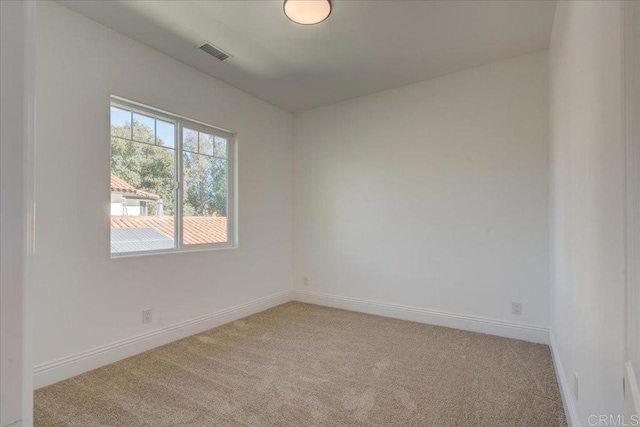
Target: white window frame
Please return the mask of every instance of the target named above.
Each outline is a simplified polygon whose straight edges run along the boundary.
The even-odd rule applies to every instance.
[[[175,176],[176,180],[174,186],[174,247],[169,249],[128,252],[111,253],[111,258],[190,252],[238,248],[237,235],[237,188],[236,184],[237,134],[233,132],[205,123],[117,96],[111,94],[110,101],[110,107],[120,108],[175,124]],[[183,127],[224,138],[227,140],[227,242],[204,244],[183,244],[183,172]],[[111,147],[111,130],[109,130],[109,143]]]

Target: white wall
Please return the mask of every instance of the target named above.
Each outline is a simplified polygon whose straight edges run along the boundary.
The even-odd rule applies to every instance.
[[[1,238],[0,261],[0,344],[1,354],[0,377],[0,426],[10,425],[21,418],[22,368],[23,264],[23,191],[24,187],[23,170],[24,144],[23,123],[24,67],[24,24],[23,5],[19,2],[0,2],[1,31],[0,36],[0,86],[1,90],[0,123],[0,232]]]
[[[292,115],[197,71],[54,3],[37,2],[37,108],[36,199],[37,203],[36,270],[33,310],[35,314],[35,361],[37,365],[270,295],[290,290],[292,269]],[[111,93],[238,132],[239,249],[154,256],[110,259],[109,240],[109,97]],[[151,324],[141,324],[141,313],[144,308],[153,308],[155,318]],[[82,195],[83,204],[59,204],[71,195]]]
[[[625,295],[625,151],[622,135],[621,60],[621,3],[613,2],[558,2],[550,47],[550,105],[552,262],[551,267],[552,298],[551,307],[551,329],[565,374],[564,380],[573,387],[573,373],[579,376],[579,399],[576,403],[569,393],[570,405],[576,404],[581,423],[587,426],[589,414],[621,414],[623,410],[622,382],[623,374]]]
[[[294,125],[294,286],[300,290],[370,300],[547,328],[548,324],[548,145],[547,52],[541,52],[297,114]],[[511,315],[511,302],[522,302],[523,316]],[[303,276],[308,277],[309,285],[303,287]]]

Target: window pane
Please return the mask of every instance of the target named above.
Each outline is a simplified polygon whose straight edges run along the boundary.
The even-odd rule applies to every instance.
[[[205,133],[199,132],[199,148],[198,153],[204,154],[212,156],[214,151],[214,145],[213,136]]]
[[[111,135],[116,136],[122,138],[131,139],[131,124],[132,120],[130,111],[125,110],[115,107],[111,107],[110,113],[111,119]]]
[[[215,136],[215,141],[214,156],[224,158],[228,158],[227,147],[227,139],[221,137]]]
[[[190,151],[195,153],[198,152],[198,132],[187,128],[183,128],[183,140],[182,144],[184,151]]]
[[[155,118],[147,116],[136,113],[133,113],[133,140],[146,143],[155,144]]]
[[[228,165],[226,160],[195,153],[183,152],[183,178],[184,182],[183,197],[183,244],[187,245],[217,243],[227,242],[227,181]]]
[[[161,120],[156,120],[156,144],[162,146],[170,148],[175,149],[175,123],[166,122]]]
[[[175,152],[168,148],[116,138],[111,138],[111,253],[139,252],[174,248],[174,212]]]

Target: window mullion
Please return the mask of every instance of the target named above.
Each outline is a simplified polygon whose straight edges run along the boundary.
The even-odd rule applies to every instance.
[[[175,196],[176,204],[174,211],[175,216],[174,221],[175,230],[174,233],[176,237],[176,248],[181,248],[183,239],[182,240],[183,226],[182,222],[183,214],[182,216],[183,202],[183,181],[182,176],[183,170],[182,160],[183,154],[183,137],[182,122],[178,120],[176,128],[177,135],[175,139],[176,143],[176,182],[174,187],[177,187]]]

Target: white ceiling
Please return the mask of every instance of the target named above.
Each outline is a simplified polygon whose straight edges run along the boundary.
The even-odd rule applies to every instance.
[[[206,73],[286,110],[295,112],[432,78],[547,48],[555,9],[555,1],[369,1],[333,0],[333,14],[324,22],[315,26],[300,26],[289,21],[283,14],[281,1],[60,1],[67,7]],[[222,63],[196,48],[205,39],[234,56]]]

